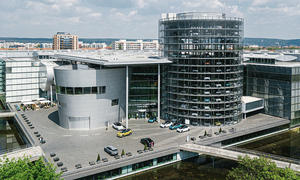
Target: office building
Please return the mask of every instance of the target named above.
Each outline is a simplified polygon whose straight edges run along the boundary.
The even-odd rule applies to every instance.
[[[264,99],[265,113],[274,116],[285,118],[291,120],[291,126],[295,126],[300,124],[300,63],[295,61],[298,57],[289,55],[284,55],[276,54],[278,55],[263,53],[244,53],[244,95],[252,96],[262,98]]]
[[[56,65],[53,59],[49,58],[49,53],[40,51],[38,55],[37,53],[32,51],[12,51],[0,53],[0,69],[1,73],[0,77],[0,92],[5,93],[5,98],[6,102],[25,102],[30,101],[37,100],[42,97],[50,99],[50,88],[48,84],[46,89],[46,83],[49,82],[51,78],[51,68],[47,72],[47,68],[44,66],[50,66],[47,64],[51,63]],[[53,81],[53,74],[52,76],[52,83]],[[39,59],[39,57],[44,59]],[[47,77],[49,78],[47,82]]]
[[[166,119],[170,119],[174,121],[179,121],[196,125],[210,125],[235,121],[237,122],[242,119],[241,105],[242,87],[242,69],[241,65],[242,57],[243,19],[232,17],[226,17],[225,14],[209,13],[170,13],[168,14],[162,14],[162,18],[159,22],[159,38],[162,51],[162,55],[172,61],[173,63],[164,68],[163,95],[162,109]]]
[[[53,36],[53,50],[62,50],[66,49],[77,50],[78,48],[78,36],[76,35],[71,35],[70,33],[62,32],[56,32],[58,33]]]
[[[90,129],[103,128],[114,122],[125,122],[128,127],[128,118],[143,118],[151,116],[157,116],[159,121],[160,113],[160,68],[161,64],[172,63],[165,58],[161,58],[150,52],[133,52],[107,51],[106,50],[85,53],[84,52],[78,53],[73,52],[67,53],[58,53],[54,55],[58,61],[69,62],[69,65],[65,65],[54,68],[57,99],[58,103],[59,123],[62,127],[69,129]]]
[[[118,40],[120,41],[115,41],[113,44],[113,49],[118,50],[158,50],[159,48],[158,40],[146,41],[140,40],[132,41],[122,40]]]

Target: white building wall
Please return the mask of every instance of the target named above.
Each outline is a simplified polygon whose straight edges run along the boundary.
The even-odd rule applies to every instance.
[[[6,100],[8,102],[27,101],[31,101],[39,98],[39,63],[35,63],[29,58],[21,58],[15,61],[6,61]]]

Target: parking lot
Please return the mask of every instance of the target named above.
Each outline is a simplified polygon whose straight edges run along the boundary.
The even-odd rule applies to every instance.
[[[51,107],[48,109],[41,109],[37,111],[25,111],[27,112],[18,111],[18,115],[33,138],[36,144],[41,146],[46,155],[46,158],[53,162],[53,160],[50,156],[51,152],[56,154],[63,163],[63,167],[67,167],[69,171],[75,169],[75,164],[81,164],[82,167],[89,166],[90,161],[96,161],[99,152],[99,154],[101,159],[108,158],[108,161],[119,161],[108,155],[104,150],[105,146],[111,145],[119,149],[119,155],[124,148],[125,153],[130,152],[134,155],[139,153],[136,151],[144,149],[144,145],[139,142],[141,138],[149,137],[155,142],[154,151],[166,148],[173,146],[177,146],[186,142],[187,136],[194,137],[199,141],[199,136],[203,136],[205,131],[212,134],[212,138],[222,136],[222,134],[216,136],[214,133],[219,131],[220,127],[208,127],[190,126],[191,130],[187,132],[181,133],[176,132],[176,130],[169,130],[169,128],[160,128],[158,123],[148,123],[146,119],[132,120],[129,121],[129,126],[133,131],[132,135],[121,138],[116,137],[117,131],[111,127],[106,130],[106,128],[91,130],[68,130],[63,128],[58,125],[58,116],[57,107]],[[222,130],[227,130],[227,134],[230,133],[230,129],[235,128],[235,131],[242,131],[248,128],[251,128],[274,122],[275,118],[270,118],[271,116],[259,114],[232,126],[221,126]],[[31,123],[34,129],[31,129],[22,118],[20,114],[24,114]],[[43,144],[40,143],[34,132],[38,132],[47,143]]]
[[[111,145],[119,149],[119,155],[124,148],[125,153],[130,152],[134,155],[137,154],[137,150],[143,150],[145,146],[139,142],[141,138],[149,137],[154,141],[155,145],[153,149],[155,150],[172,146],[176,146],[179,144],[185,143],[187,135],[194,136],[200,135],[203,130],[204,129],[192,127],[189,132],[181,133],[177,133],[176,130],[170,130],[167,128],[160,128],[158,123],[148,123],[147,120],[129,120],[129,126],[133,131],[132,135],[121,138],[116,137],[117,131],[110,127],[107,131],[105,128],[94,130],[68,130],[61,127],[57,124],[58,120],[57,107],[52,107],[48,109],[42,109],[38,111],[29,111],[23,112],[19,111],[18,115],[34,139],[35,143],[41,146],[45,153],[47,158],[52,160],[49,153],[54,152],[68,170],[75,169],[75,165],[79,163],[83,166],[89,166],[89,161],[96,161],[99,152],[101,158],[108,158],[109,161],[118,161],[113,157],[109,156],[104,150],[104,146]],[[20,114],[24,114],[34,127],[34,129],[30,129],[22,118]],[[45,144],[41,144],[33,132],[37,131],[46,142]]]

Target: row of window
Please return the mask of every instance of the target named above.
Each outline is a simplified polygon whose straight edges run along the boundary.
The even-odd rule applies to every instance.
[[[106,92],[106,86],[102,86],[86,87],[68,87],[56,86],[56,93],[61,94],[77,95],[84,94],[105,94]]]

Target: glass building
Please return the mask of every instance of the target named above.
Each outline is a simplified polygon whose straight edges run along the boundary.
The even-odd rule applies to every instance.
[[[170,66],[164,67],[163,90],[162,98],[166,99],[162,101],[162,109],[164,112],[165,118],[174,121],[179,121],[196,125],[211,125],[228,122],[239,121],[242,119],[241,108],[242,84],[242,70],[241,63],[243,32],[243,19],[233,17],[226,17],[225,14],[209,13],[180,13],[178,14],[171,13],[163,14],[159,23],[159,37],[162,56],[166,57],[173,62]]]
[[[129,118],[146,118],[152,116],[157,116],[157,111],[158,95],[157,90],[158,92],[158,70],[157,66],[135,66],[129,68],[129,108],[128,106],[129,114]]]
[[[250,96],[258,97],[264,99],[265,113],[274,116],[285,118],[291,120],[291,126],[295,126],[300,124],[300,62],[281,62],[273,60],[273,64],[267,63],[258,63],[257,60],[255,64],[253,60],[249,60],[244,66],[244,94]]]

